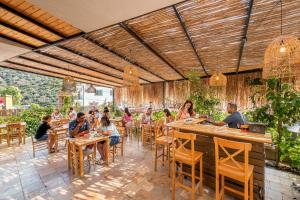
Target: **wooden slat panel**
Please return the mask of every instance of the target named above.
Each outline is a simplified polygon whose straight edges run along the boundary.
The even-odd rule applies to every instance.
[[[173,8],[167,8],[132,20],[127,21],[126,23],[135,30],[138,34],[142,36],[145,41],[149,44],[155,49],[159,51],[162,56],[167,59],[174,63],[175,67],[181,71],[183,71],[186,76],[190,70],[194,69],[198,71],[201,75],[205,75],[193,51],[192,47],[189,42],[174,12]]]
[[[145,67],[151,71],[156,73],[162,77],[167,80],[174,80],[181,79],[180,75],[179,75],[166,64],[155,55],[147,49],[138,41],[130,35],[124,29],[117,25],[112,27],[107,28],[94,32],[88,35],[98,42],[105,45],[111,49],[123,55],[127,56],[141,65]]]
[[[135,66],[130,63],[120,58],[106,50],[97,46],[97,45],[83,38],[76,38],[63,43],[63,45],[77,52],[80,52],[86,55],[88,55],[102,62],[112,65],[118,69],[123,71],[125,66]],[[144,78],[144,79],[155,82],[156,81],[161,81],[161,79],[159,79],[155,76],[148,72],[142,69],[139,69],[139,73],[140,77]],[[144,83],[143,80],[142,83]]]
[[[62,58],[86,67],[91,69],[104,71],[105,72],[109,74],[114,74],[120,76],[118,77],[122,77],[123,73],[119,71],[112,69],[100,64],[93,61],[89,60],[77,55],[66,51],[60,48],[54,46],[50,47],[41,49],[42,52],[48,53],[57,57]],[[106,80],[110,80],[113,82],[119,82],[120,80],[115,78],[108,75],[104,75],[104,73],[102,77],[106,79]]]
[[[188,26],[198,51],[208,70],[217,70],[218,66],[222,66],[224,72],[234,72],[236,69],[240,46],[242,38],[243,29],[245,25],[245,20],[247,12],[247,1],[232,0],[227,2],[217,1],[188,1],[177,6],[179,11],[185,20],[186,25]]]
[[[3,3],[12,8],[24,14],[29,17],[30,17],[39,22],[46,25],[52,29],[57,31],[62,34],[66,36],[66,37],[71,36],[80,32],[82,32],[80,30],[70,24],[69,24],[45,11],[34,5],[25,0],[19,1],[2,0]],[[60,24],[60,26],[57,25]],[[54,38],[53,41],[55,41]]]

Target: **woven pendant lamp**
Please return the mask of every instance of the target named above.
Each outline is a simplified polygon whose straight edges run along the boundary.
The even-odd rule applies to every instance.
[[[265,79],[274,78],[278,78],[293,77],[300,73],[300,43],[297,37],[290,35],[282,35],[282,2],[281,0],[281,35],[273,40],[268,46],[265,52],[264,58],[263,77]]]
[[[72,93],[76,92],[76,82],[73,77],[69,76],[68,76],[63,79],[63,83],[62,90],[63,92]]]
[[[221,72],[217,72],[213,74],[209,79],[209,85],[215,87],[219,87],[226,86],[227,82],[227,77],[223,74]]]

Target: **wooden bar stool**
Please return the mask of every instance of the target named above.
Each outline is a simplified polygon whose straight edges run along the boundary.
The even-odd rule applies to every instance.
[[[250,200],[253,200],[253,172],[254,166],[248,164],[249,158],[249,151],[251,151],[252,145],[249,143],[245,143],[227,140],[215,137],[214,138],[215,148],[216,170],[216,200],[220,199],[224,200],[224,191],[227,190],[238,195],[242,196],[246,200],[249,198],[248,193],[248,184],[250,184]],[[239,191],[235,189],[229,187],[225,185],[225,177],[233,179],[243,183],[244,185],[244,192]],[[244,155],[244,161],[243,163],[236,160],[235,157],[243,153]],[[227,157],[223,158],[219,156],[219,147],[221,148]],[[221,194],[220,196],[219,183],[219,177],[221,174]]]
[[[196,187],[199,187],[199,192],[202,196],[202,189],[203,185],[202,184],[203,180],[202,173],[202,161],[203,153],[201,152],[195,151],[195,145],[196,135],[191,133],[185,133],[174,131],[172,141],[172,152],[173,156],[172,167],[172,200],[176,199],[175,198],[175,193],[176,187],[180,187],[186,190],[191,192],[192,196],[191,200],[195,200],[195,191]],[[191,177],[191,183],[192,181],[191,187],[183,184],[183,176],[187,176]],[[182,164],[191,165],[191,174],[182,171]],[[199,164],[200,172],[199,177],[195,176],[195,167],[198,162]],[[176,162],[179,162],[181,166],[181,171],[177,173],[180,175],[176,177],[177,170],[176,167]],[[190,149],[184,147],[190,143]],[[198,185],[195,184],[195,179],[199,180]],[[177,140],[179,144],[176,146],[175,140]],[[185,141],[182,143],[179,141],[181,140]]]
[[[150,124],[142,124],[142,142],[143,146],[146,146],[147,143],[150,144],[152,150],[153,140],[154,126],[153,126]]]
[[[168,164],[168,176],[170,177],[171,157],[170,155],[172,144],[172,136],[170,136],[168,130],[166,129],[165,131],[165,127],[162,120],[155,126],[155,158],[154,171],[157,171],[157,162],[161,162],[163,167],[165,163],[165,157]],[[158,149],[161,145],[162,147],[162,154],[158,155]],[[162,157],[162,160],[159,160],[160,157]],[[166,155],[165,152],[165,148],[166,150]]]

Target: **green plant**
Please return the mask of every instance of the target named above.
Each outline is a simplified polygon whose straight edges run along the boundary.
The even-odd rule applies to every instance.
[[[277,145],[279,152],[276,164],[278,165],[279,161],[285,158],[289,158],[293,155],[290,154],[292,146],[289,146],[293,143],[288,142],[289,133],[285,129],[284,125],[290,125],[295,122],[300,120],[300,95],[292,88],[290,84],[286,83],[282,83],[280,79],[273,78],[267,81],[267,87],[266,96],[267,104],[261,107],[247,113],[249,117],[252,121],[263,122],[268,126],[268,129],[272,134],[273,143]],[[293,163],[297,163],[296,158],[300,161],[300,156],[295,156],[297,157],[293,157]],[[299,140],[295,140],[294,142],[298,142],[296,146],[299,145]]]
[[[39,105],[33,104],[32,104],[30,108],[31,109],[24,110],[21,114],[22,121],[26,122],[26,134],[28,135],[35,134],[36,131],[38,127],[41,122],[42,117],[46,115],[50,115],[53,111],[53,108],[51,107],[40,107]]]
[[[287,131],[287,129],[284,129],[283,132],[283,136],[282,140],[280,144],[280,148],[281,152],[280,156],[280,160],[283,161],[287,160],[291,165],[292,167],[300,169],[300,136],[296,137],[297,138],[293,137],[291,132]]]
[[[152,118],[155,122],[156,121],[163,119],[164,116],[164,112],[162,111],[155,111],[157,112],[153,112],[152,114]]]
[[[220,99],[216,98],[213,92],[212,88],[210,88],[208,84],[203,81],[197,72],[193,71],[192,71],[188,74],[188,78],[191,84],[191,91],[190,95],[188,99],[192,101],[194,104],[194,108],[195,112],[203,114],[212,115],[217,112],[217,107],[220,103]]]
[[[20,105],[20,103],[23,97],[19,89],[19,88],[12,86],[7,86],[9,87],[4,87],[0,89],[0,96],[11,95],[12,95],[13,106],[14,105]]]
[[[71,96],[67,96],[64,98],[64,102],[63,105],[61,109],[61,113],[66,116],[68,111],[72,104],[72,98]]]

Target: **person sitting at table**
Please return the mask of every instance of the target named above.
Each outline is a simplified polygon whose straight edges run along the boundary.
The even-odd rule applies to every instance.
[[[196,116],[195,115],[195,113],[193,109],[193,103],[189,100],[187,100],[179,110],[179,111],[176,117],[177,120],[181,120],[186,119],[192,117]]]
[[[114,145],[119,143],[120,139],[120,135],[115,125],[111,122],[107,116],[104,116],[101,118],[100,125],[99,133],[105,135],[109,136],[110,142],[110,146]],[[109,148],[106,143],[105,141],[102,141],[98,143],[97,146],[98,151],[101,156],[101,157],[100,161],[97,161],[97,164],[101,164],[101,160],[102,162],[105,160],[106,156],[106,148]]]
[[[88,134],[90,129],[90,126],[88,122],[85,118],[85,114],[83,112],[79,112],[78,114],[77,112],[77,118],[69,123],[69,133],[71,138],[73,138],[77,137],[81,135]]]
[[[110,120],[111,115],[110,117],[110,113],[108,107],[104,107],[103,113],[102,116],[107,116]]]
[[[165,115],[164,120],[164,124],[166,124],[174,121],[175,120],[174,116],[172,116],[170,111],[168,110],[170,109],[164,109],[163,111]]]
[[[70,107],[68,114],[68,116],[70,120],[71,121],[75,120],[77,116],[77,114],[73,107]]]
[[[242,125],[246,123],[245,117],[239,112],[237,110],[237,105],[233,103],[228,103],[227,107],[227,111],[230,115],[226,117],[223,121],[219,122],[215,122],[212,120],[206,120],[209,122],[217,126],[223,126],[227,124],[229,128],[240,128],[240,125]]]
[[[141,124],[151,124],[152,122],[152,109],[153,108],[149,107],[146,112],[146,113],[143,114],[141,122],[143,123]]]
[[[57,121],[62,119],[63,117],[59,110],[60,109],[55,109],[53,113],[51,115],[51,119]]]
[[[130,113],[128,108],[126,107],[124,111],[124,115],[122,121],[125,127],[126,135],[128,135],[131,127],[132,127],[132,117],[131,113]]]
[[[88,118],[90,126],[91,129],[95,129],[98,123],[97,124],[98,121],[96,117],[95,112],[91,110],[90,112],[89,110],[89,118]]]
[[[43,117],[42,122],[39,126],[37,130],[35,135],[35,139],[38,141],[41,141],[48,140],[49,137],[49,145],[50,153],[51,153],[55,152],[54,145],[55,141],[54,136],[50,134],[48,136],[47,131],[53,129],[50,125],[51,120],[51,116],[49,115],[47,115]]]

